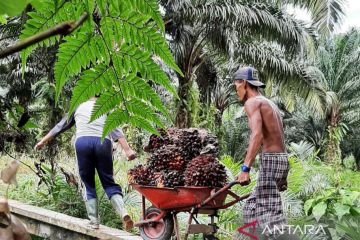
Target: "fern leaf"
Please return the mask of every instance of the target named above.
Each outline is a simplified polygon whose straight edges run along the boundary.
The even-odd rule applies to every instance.
[[[142,16],[135,12],[125,12],[117,18],[108,18],[104,19],[104,20],[108,26],[113,26],[112,28],[116,29],[117,41],[120,46],[123,40],[127,43],[135,44],[138,45],[145,50],[153,53],[159,57],[172,69],[176,71],[181,75],[182,73],[180,69],[177,65],[165,40],[162,35],[157,32],[151,24],[147,24],[148,20],[149,20],[147,16]]]
[[[70,109],[69,111],[71,115],[79,105],[95,95],[100,92],[104,88],[111,88],[111,81],[115,78],[113,69],[105,64],[101,64],[92,69],[90,69],[84,72],[74,89],[73,94],[70,105]]]
[[[154,123],[159,127],[164,128],[164,126],[163,124],[156,115],[153,109],[151,109],[151,107],[144,102],[136,98],[134,98],[132,99],[126,103],[126,108],[127,108],[129,112],[134,114],[134,116],[141,116],[144,118],[149,120]]]
[[[105,122],[102,138],[103,139],[110,134],[111,131],[116,128],[124,124],[129,123],[130,119],[129,114],[125,111],[118,109],[117,109],[108,116]]]
[[[168,119],[170,119],[168,112],[165,107],[164,107],[160,98],[158,95],[150,85],[145,80],[138,77],[133,74],[132,74],[127,77],[126,76],[126,81],[122,81],[121,84],[121,89],[124,95],[124,98],[128,98],[132,96],[142,99],[151,103],[154,108],[160,112]]]
[[[93,13],[95,5],[95,1],[93,0],[84,0],[83,3],[87,12],[89,13]]]
[[[97,100],[94,107],[91,117],[91,121],[93,121],[102,116],[106,114],[119,105],[121,101],[121,97],[119,92],[112,90],[113,91],[102,93],[101,95]]]
[[[158,131],[152,126],[148,120],[140,116],[132,116],[129,120],[130,124],[132,124],[132,125],[143,129],[149,132],[154,134],[159,135]]]
[[[69,2],[57,0],[45,0],[38,4],[34,4],[35,12],[28,13],[30,19],[25,23],[24,28],[20,36],[20,40],[23,40],[48,29],[63,21],[68,21],[73,17],[75,18],[79,16],[69,14],[69,12],[73,11],[73,5]],[[31,53],[37,46],[48,46],[56,42],[57,38],[53,37],[43,41],[37,45],[33,45],[22,51],[21,55],[23,68],[25,67],[27,58]]]
[[[97,0],[96,3],[97,1],[97,5],[99,9],[102,16],[104,16],[106,13],[106,2],[108,1],[104,0]]]
[[[161,32],[165,32],[165,28],[163,20],[159,10],[159,6],[157,2],[157,0],[120,0],[120,4],[126,5],[123,8],[123,9],[129,6],[132,6],[132,9],[137,10],[141,13],[144,14],[148,15],[155,21]]]
[[[88,68],[90,65],[90,63],[97,64],[97,61],[101,62],[105,62],[105,64],[109,64],[110,60],[109,56],[106,50],[106,47],[104,42],[100,36],[95,36],[90,33],[82,33],[71,38],[67,38],[67,42],[63,43],[60,47],[58,55],[58,60],[55,66],[56,92],[56,101],[60,94],[62,88],[67,80],[74,75],[80,73],[82,69]]]
[[[114,57],[114,64],[116,71],[125,72],[127,73],[132,71],[135,72],[140,72],[143,78],[154,82],[162,86],[171,93],[176,96],[176,92],[174,88],[170,83],[170,81],[167,76],[160,68],[151,58],[150,54],[146,52],[141,50],[134,46],[128,46],[125,44],[123,44],[120,49],[118,54]]]
[[[92,33],[80,33],[74,36],[65,38],[66,42],[60,45],[58,56],[58,59],[55,65],[56,94],[56,100],[59,97],[61,90],[65,83],[68,78],[80,72],[82,68],[86,68],[89,67],[91,62],[95,63],[97,58],[102,55],[97,48],[93,48],[96,43],[96,39]]]

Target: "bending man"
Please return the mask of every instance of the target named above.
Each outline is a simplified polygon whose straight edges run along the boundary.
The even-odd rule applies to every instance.
[[[135,159],[135,153],[128,145],[120,129],[114,130],[101,144],[101,138],[106,118],[106,116],[102,116],[94,121],[90,122],[91,114],[97,98],[94,97],[79,106],[72,117],[68,120],[66,116],[35,146],[35,150],[39,150],[52,139],[61,133],[76,125],[76,134],[75,147],[80,177],[85,187],[86,192],[84,197],[87,211],[90,222],[90,226],[95,229],[99,229],[98,206],[95,185],[95,170],[97,171],[102,185],[107,195],[116,211],[122,218],[125,230],[129,231],[133,226],[133,222],[130,217],[124,206],[121,187],[115,183],[113,176],[112,146],[111,139],[118,142],[123,148],[129,160]]]

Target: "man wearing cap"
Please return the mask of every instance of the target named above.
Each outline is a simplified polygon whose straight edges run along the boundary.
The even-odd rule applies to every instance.
[[[264,88],[265,84],[259,81],[258,71],[251,67],[241,67],[234,73],[234,82],[237,94],[241,102],[244,103],[244,108],[248,118],[251,134],[246,156],[238,180],[242,186],[250,184],[250,177],[249,173],[258,152],[262,146],[261,158],[259,173],[256,186],[254,191],[246,201],[243,211],[245,224],[252,223],[257,220],[257,228],[260,239],[277,239],[278,235],[268,230],[273,230],[275,226],[281,229],[287,222],[283,214],[280,192],[287,189],[287,183],[286,179],[289,171],[289,165],[285,148],[284,135],[282,121],[279,109],[273,102],[261,95],[258,88]]]

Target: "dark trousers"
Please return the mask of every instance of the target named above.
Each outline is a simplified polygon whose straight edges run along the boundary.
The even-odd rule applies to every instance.
[[[104,189],[109,199],[116,194],[122,194],[121,187],[115,183],[113,176],[112,146],[111,140],[105,139],[101,144],[101,138],[99,137],[84,136],[77,139],[75,143],[75,148],[77,157],[79,172],[82,181],[85,186],[86,192],[86,200],[88,200],[96,198],[95,177],[95,169],[99,176],[99,178]]]

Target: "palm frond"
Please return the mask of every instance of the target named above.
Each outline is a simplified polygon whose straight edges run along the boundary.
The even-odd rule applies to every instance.
[[[303,141],[302,140],[299,144],[293,143],[291,143],[290,148],[291,151],[296,155],[298,159],[302,160],[306,160],[307,159],[312,155],[314,154],[314,146],[310,143]]]
[[[261,36],[261,38],[271,41],[275,40],[287,47],[289,49],[299,49],[304,48],[306,36],[310,36],[314,34],[312,30],[306,28],[304,24],[300,21],[298,21],[288,15],[280,9],[268,4],[253,3],[249,4],[240,3],[237,1],[216,1],[206,4],[185,4],[179,5],[173,10],[180,12],[180,16],[183,18],[188,18],[188,21],[198,21],[203,24],[214,25],[213,29],[218,29],[221,27],[222,29],[236,31],[239,35],[237,36]]]
[[[288,191],[286,191],[281,193],[282,206],[284,213],[287,217],[291,219],[298,218],[302,217],[304,215],[303,206],[303,202],[299,199],[298,199],[297,195]]]
[[[277,0],[278,3],[283,4],[291,4],[298,7],[302,8],[306,8],[311,14],[312,19],[314,27],[319,30],[321,34],[327,35],[333,32],[335,28],[341,24],[344,18],[345,14],[344,10],[346,1],[342,0],[289,0],[283,1]]]

